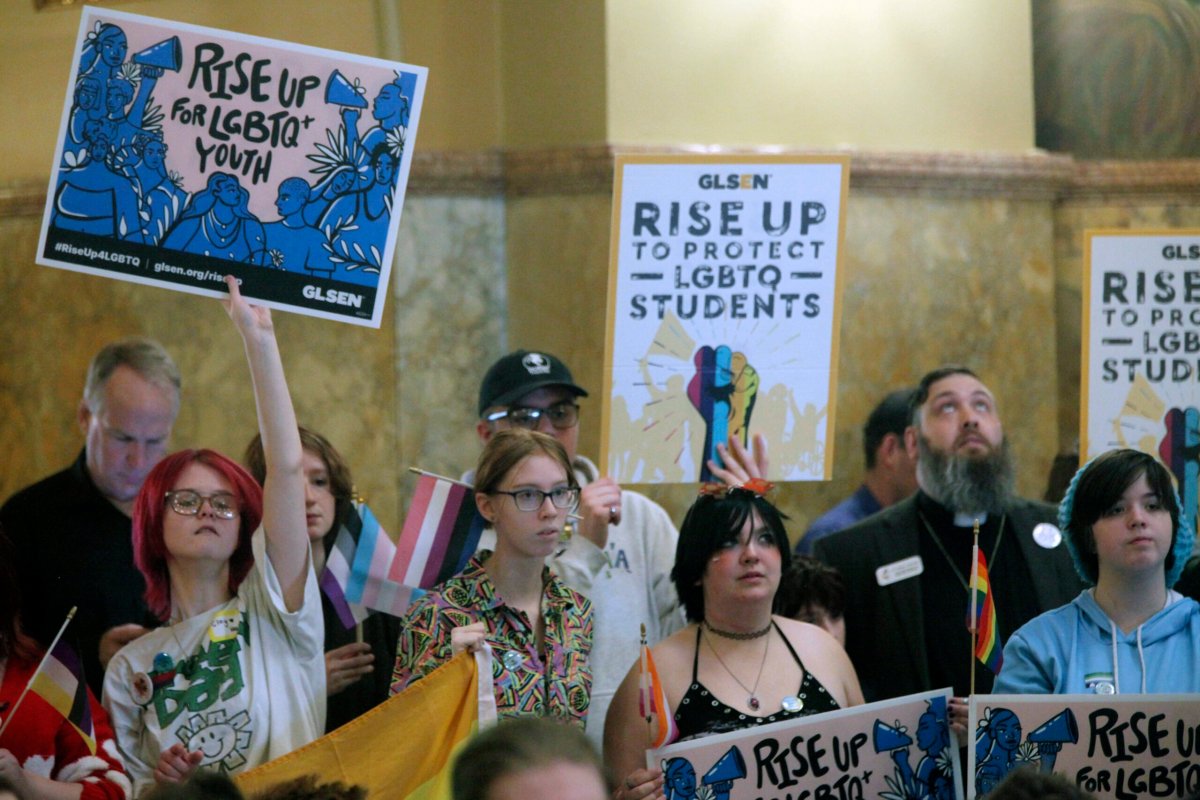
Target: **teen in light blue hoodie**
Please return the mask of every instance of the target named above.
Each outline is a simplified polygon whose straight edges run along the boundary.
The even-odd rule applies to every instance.
[[[1152,456],[1125,448],[1100,455],[1077,473],[1060,507],[1059,522],[1079,573],[1092,586],[1067,605],[1036,617],[1013,634],[1004,649],[1003,667],[993,689],[995,693],[1059,694],[1064,693],[1183,693],[1200,691],[1200,604],[1173,591],[1196,537],[1190,522],[1181,516],[1179,500],[1167,469]]]

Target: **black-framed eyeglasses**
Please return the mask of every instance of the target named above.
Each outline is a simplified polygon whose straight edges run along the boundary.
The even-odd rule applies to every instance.
[[[527,512],[535,511],[541,508],[547,497],[555,507],[561,509],[573,509],[578,502],[579,488],[558,487],[547,492],[534,488],[524,488],[512,491],[495,490],[493,494],[506,495],[512,497],[517,508],[522,511]]]
[[[579,405],[570,401],[564,401],[545,408],[515,406],[486,415],[485,419],[490,423],[505,419],[513,426],[536,431],[544,414],[555,429],[563,430],[574,427],[578,423]]]
[[[208,501],[210,508],[217,517],[225,519],[234,519],[239,513],[237,498],[230,492],[218,492],[207,495],[188,489],[165,492],[164,497],[174,511],[179,514],[189,516],[196,516],[201,509],[204,501]]]

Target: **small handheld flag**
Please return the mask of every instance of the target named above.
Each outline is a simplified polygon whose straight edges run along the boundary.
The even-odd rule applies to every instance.
[[[968,588],[970,599],[970,607],[967,620],[967,626],[972,635],[973,656],[995,674],[999,674],[1002,664],[1002,650],[998,630],[997,619],[985,556],[978,546],[978,522],[975,523],[976,539],[973,549],[971,579]]]
[[[31,690],[61,714],[81,736],[94,756],[96,750],[95,733],[88,693],[81,662],[68,643],[60,640],[62,635],[77,610],[73,607],[29,682],[17,700],[0,730],[0,735],[16,714],[26,695]]]
[[[461,571],[476,550],[484,524],[476,509],[472,487],[464,483],[414,469],[420,476],[415,494],[403,527],[388,574],[392,581],[415,588],[429,589]]]
[[[673,742],[679,735],[670,707],[656,669],[651,651],[646,640],[646,629],[643,623],[641,629],[641,652],[639,682],[639,712],[646,720],[648,728],[648,746],[653,749],[657,749]]]
[[[388,534],[382,528],[367,505],[356,501],[342,522],[327,559],[326,566],[319,579],[321,588],[347,629],[353,627],[375,611],[402,617],[411,602],[424,593],[388,579],[387,574],[397,550]]]

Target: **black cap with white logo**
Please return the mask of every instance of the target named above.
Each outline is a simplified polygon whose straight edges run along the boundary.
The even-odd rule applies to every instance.
[[[563,362],[552,354],[523,350],[518,350],[501,358],[491,366],[485,375],[480,388],[478,413],[481,418],[487,409],[507,405],[533,391],[546,386],[561,386],[571,391],[577,396],[588,396],[587,391],[575,384],[572,374]]]

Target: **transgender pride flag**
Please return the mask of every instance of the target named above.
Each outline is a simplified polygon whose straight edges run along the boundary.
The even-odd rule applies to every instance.
[[[322,591],[330,601],[344,626],[349,628],[362,621],[375,610],[401,617],[412,601],[423,592],[388,580],[387,573],[396,551],[395,546],[365,503],[355,503],[342,524],[327,559],[326,567],[319,580]]]
[[[429,589],[461,571],[477,548],[484,523],[475,506],[472,487],[439,476],[421,473],[415,495],[396,547],[395,557],[388,572],[389,580],[408,587]]]

